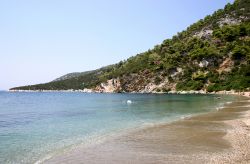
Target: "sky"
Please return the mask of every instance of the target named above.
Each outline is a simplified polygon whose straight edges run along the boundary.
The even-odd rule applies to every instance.
[[[0,90],[6,90],[12,87],[26,85],[49,82],[67,73],[74,72],[79,72],[96,69],[111,64],[121,61],[152,48],[157,44],[179,32],[187,28],[189,25],[223,7],[228,3],[232,3],[234,0],[122,0],[36,0],[0,0]]]

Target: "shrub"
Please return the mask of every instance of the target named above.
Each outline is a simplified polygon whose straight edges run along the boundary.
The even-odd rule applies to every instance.
[[[198,90],[202,89],[204,85],[202,81],[197,81],[189,80],[191,81],[186,81],[177,83],[176,88],[178,90],[188,90],[186,91],[191,90]]]
[[[163,80],[158,76],[156,76],[154,80],[154,82],[156,85],[161,84],[159,83]]]
[[[248,47],[246,46],[242,46],[236,45],[232,52],[232,59],[235,60],[240,60],[246,57],[250,52]]]

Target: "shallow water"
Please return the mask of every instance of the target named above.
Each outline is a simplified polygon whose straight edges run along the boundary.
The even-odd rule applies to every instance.
[[[238,118],[245,117],[244,112],[249,110],[250,102],[244,102],[234,102],[227,105],[222,109],[218,111],[217,110],[176,121],[166,124],[156,125],[152,127],[148,127],[119,136],[110,139],[105,142],[88,147],[80,146],[73,150],[57,155],[50,159],[45,161],[46,164],[60,163],[69,164],[73,163],[110,164],[117,164],[115,163],[124,164],[164,164],[173,163],[177,164],[188,163],[192,164],[209,163],[216,163],[212,161],[223,154],[227,156],[235,149],[232,149],[231,141],[227,140],[224,138],[228,131],[232,128],[230,124],[225,123],[225,121],[233,120]],[[233,139],[238,139],[237,136]]]
[[[98,94],[76,93],[18,93],[0,92],[0,163],[33,163],[55,155],[67,150],[80,144],[95,144],[99,139],[112,134],[119,134],[137,128],[142,128],[151,125],[156,125],[177,120],[194,114],[205,113],[223,106],[228,102],[234,101],[238,97],[224,96],[220,99],[216,99],[214,95],[166,95],[144,94]],[[129,99],[133,103],[127,103]]]

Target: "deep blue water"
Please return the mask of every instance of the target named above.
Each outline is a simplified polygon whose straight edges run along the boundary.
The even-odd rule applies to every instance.
[[[135,128],[144,127],[150,125],[168,122],[180,119],[183,117],[200,113],[208,112],[222,106],[226,102],[236,99],[231,96],[223,96],[222,99],[217,99],[212,95],[166,95],[144,94],[99,94],[77,93],[42,93],[38,92],[32,93],[22,93],[0,92],[0,163],[32,163],[57,153],[64,151],[73,146],[88,143],[94,144],[97,138],[130,130]],[[132,100],[131,104],[127,103],[127,100]]]

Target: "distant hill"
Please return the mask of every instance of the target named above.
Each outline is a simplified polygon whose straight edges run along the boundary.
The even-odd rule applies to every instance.
[[[83,76],[92,72],[94,71],[87,71],[85,72],[77,72],[69,73],[60,77],[55,79],[54,81],[53,79],[53,82],[65,80],[73,78],[76,78],[80,76]]]
[[[250,0],[237,0],[232,4],[227,4],[224,8],[214,12],[212,15],[209,15],[188,27],[188,28],[169,39],[164,40],[161,45],[156,45],[154,48],[142,53],[138,54],[116,64],[101,68],[96,70],[79,73],[71,73],[63,76],[49,83],[26,86],[12,88],[11,90],[61,90],[72,89],[76,90],[86,88],[96,92],[165,92],[173,90],[204,90],[210,92],[224,90],[250,90],[250,24],[249,20],[250,12]]]

